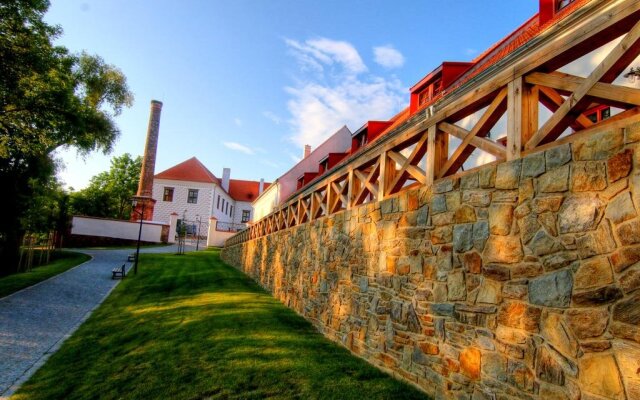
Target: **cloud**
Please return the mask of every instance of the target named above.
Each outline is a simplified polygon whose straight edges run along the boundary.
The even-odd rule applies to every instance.
[[[243,125],[243,121],[239,118],[235,117],[237,118],[234,118],[234,122],[238,127],[239,125],[239,127]]]
[[[368,70],[355,47],[348,42],[333,40],[325,38],[317,38],[301,42],[287,38],[285,42],[292,54],[298,61],[304,70],[312,70],[320,73],[324,72],[326,66],[342,68],[346,73],[353,74],[359,74]]]
[[[402,67],[405,61],[404,57],[401,52],[396,49],[390,45],[374,47],[374,58],[375,62],[384,67],[389,69]]]
[[[472,56],[477,54],[478,53],[477,49],[471,48],[466,48],[464,51],[464,53],[468,56]]]
[[[235,151],[241,152],[250,155],[256,154],[254,150],[246,146],[239,143],[233,142],[223,142],[223,145],[228,148]]]
[[[262,114],[263,116],[278,125],[282,122],[282,119],[274,113],[270,111],[264,111]]]
[[[265,165],[274,168],[280,168],[280,164],[266,159],[261,159],[260,162]]]
[[[368,120],[388,119],[400,110],[407,103],[406,87],[395,77],[386,78],[369,73],[355,47],[348,42],[339,42],[328,39],[316,39],[303,42],[287,40],[287,45],[299,62],[298,75],[294,77],[294,84],[284,89],[290,97],[286,105],[291,116],[288,122],[293,130],[289,140],[301,148],[307,143],[315,147],[346,124],[355,130]],[[331,67],[331,73],[326,73],[326,67]]]

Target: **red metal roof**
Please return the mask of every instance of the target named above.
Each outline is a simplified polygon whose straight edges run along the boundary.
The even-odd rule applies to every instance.
[[[259,195],[259,188],[260,182],[256,181],[238,180],[234,179],[230,179],[229,186],[229,194],[234,200],[239,201],[244,201],[251,202],[255,200]],[[269,187],[270,183],[265,182],[263,190],[265,190]]]
[[[203,165],[195,156],[170,168],[155,175],[154,178],[161,179],[198,182],[213,183],[220,185],[220,180]]]

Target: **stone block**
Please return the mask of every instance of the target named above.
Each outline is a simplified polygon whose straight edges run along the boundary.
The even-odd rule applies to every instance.
[[[640,288],[640,263],[637,263],[632,267],[628,269],[622,274],[619,277],[619,284],[621,288],[624,292],[626,294],[630,293]]]
[[[532,178],[522,179],[518,191],[518,197],[517,199],[519,204],[531,199],[535,196],[534,182]]]
[[[457,185],[457,179],[455,178],[443,178],[445,179],[440,179],[434,182],[433,187],[433,193],[444,193],[452,191]]]
[[[473,347],[467,347],[460,352],[460,356],[459,360],[460,364],[460,371],[466,376],[471,379],[475,380],[480,378],[481,366],[481,354],[479,350]]]
[[[527,245],[528,248],[537,256],[543,256],[555,253],[560,251],[564,249],[563,245],[541,229],[538,231]]]
[[[635,245],[622,248],[613,253],[610,257],[611,264],[615,272],[621,272],[625,270],[625,269],[639,261],[640,261],[640,245]]]
[[[557,385],[562,387],[565,383],[565,376],[561,365],[548,347],[543,346],[537,351],[536,362],[536,376],[543,381]]]
[[[511,274],[512,279],[524,278],[528,278],[535,277],[540,275],[544,272],[541,264],[537,262],[523,262],[510,266]]]
[[[483,168],[478,172],[479,184],[480,188],[493,188],[495,185],[496,169],[496,165],[491,165],[493,166],[488,166]]]
[[[545,195],[547,196],[538,197],[532,200],[532,209],[534,213],[541,214],[547,212],[556,212],[559,210],[563,200],[563,195]]]
[[[434,229],[431,233],[431,240],[432,244],[438,244],[451,243],[453,239],[453,231],[451,226],[442,226]]]
[[[572,165],[571,190],[574,192],[599,191],[605,189],[607,186],[606,167],[604,162],[596,161],[588,161],[586,162],[577,162]]]
[[[627,149],[617,154],[607,160],[607,169],[609,180],[609,182],[614,182],[627,176],[628,176],[632,168],[632,160],[633,152],[631,149]]]
[[[533,238],[536,233],[540,228],[540,224],[536,215],[532,214],[518,220],[518,226],[520,231],[520,235],[522,239],[522,242],[526,244]]]
[[[430,309],[433,314],[437,316],[453,316],[454,310],[454,305],[450,303],[435,303],[430,305]]]
[[[585,259],[596,255],[609,253],[615,250],[616,246],[609,224],[604,220],[596,231],[590,232],[576,239],[576,246],[579,256],[583,259]]]
[[[488,206],[491,202],[491,192],[480,190],[467,190],[463,192],[462,198],[462,202],[471,206],[476,207],[484,207]]]
[[[416,220],[416,224],[419,226],[424,226],[428,225],[429,215],[429,209],[428,205],[422,205],[418,210]]]
[[[528,297],[528,286],[526,281],[524,282],[506,282],[503,287],[502,294],[504,297],[517,300],[522,300]]]
[[[507,378],[507,358],[503,355],[499,353],[487,352],[482,355],[481,366],[482,364],[482,374],[489,377],[502,382],[506,382]]]
[[[496,204],[492,204],[489,209],[489,221],[490,233],[494,235],[508,235],[510,232],[513,219],[514,207],[509,204],[502,204],[498,203]]]
[[[462,205],[455,210],[454,217],[454,223],[460,224],[461,223],[468,223],[477,221],[474,208],[468,205]]]
[[[482,259],[479,253],[472,251],[474,252],[465,253],[462,257],[462,262],[464,270],[470,273],[477,274],[481,273],[482,263]]]
[[[538,332],[541,315],[541,309],[537,307],[531,306],[525,303],[512,301],[514,302],[503,302],[498,312],[498,322],[502,325],[513,328],[522,329],[531,332]]]
[[[484,249],[486,241],[489,237],[489,225],[487,221],[479,221],[474,224],[473,228],[473,232],[474,246],[476,250],[481,251]]]
[[[578,260],[578,255],[576,252],[568,251],[562,251],[564,252],[557,253],[544,258],[543,263],[544,268],[547,272],[557,270],[571,265]]]
[[[577,290],[589,289],[607,285],[613,283],[613,275],[610,263],[607,257],[597,257],[582,262],[575,273],[574,288]]]
[[[573,305],[580,307],[588,307],[604,305],[614,302],[622,298],[623,294],[621,289],[612,285],[573,294]]]
[[[522,178],[529,178],[536,177],[544,173],[546,169],[545,166],[545,155],[542,151],[531,155],[526,156],[523,160],[522,165]]]
[[[625,191],[619,194],[607,205],[605,215],[612,223],[617,224],[633,218],[637,216],[635,208],[632,201],[630,193]]]
[[[498,164],[495,181],[495,189],[517,189],[519,185],[521,172],[521,168],[522,160],[518,159]]]
[[[618,367],[626,390],[627,399],[640,399],[640,347],[619,341],[614,342],[614,352]]]
[[[585,138],[580,139],[573,143],[573,159],[577,161],[606,160],[620,151],[624,144],[624,136],[619,132],[614,130],[596,133]]]
[[[532,304],[550,307],[556,307],[565,308],[569,306],[571,299],[571,295],[573,284],[572,274],[570,270],[561,270],[536,278],[529,280],[529,300]]]
[[[491,235],[487,241],[483,255],[486,261],[490,263],[501,263],[510,264],[520,262],[523,258],[523,252],[519,237],[515,236],[499,236]]]
[[[600,308],[578,309],[571,309],[566,312],[566,320],[575,336],[581,339],[587,339],[601,336],[605,331],[607,327],[609,318],[609,314],[606,307],[598,307]]]
[[[635,220],[628,221],[621,224],[616,228],[616,232],[618,236],[619,240],[622,245],[630,245],[640,243],[640,219],[633,219]]]
[[[471,250],[473,246],[473,224],[462,224],[460,225],[455,225],[453,229],[453,247],[454,251],[462,253]]]
[[[448,274],[447,278],[448,296],[448,301],[461,301],[466,299],[466,293],[465,276],[463,270],[457,269]]]
[[[482,274],[487,278],[499,281],[506,281],[510,279],[510,272],[511,272],[509,268],[505,266],[497,264],[485,264],[482,268]]]
[[[640,292],[636,292],[624,300],[619,302],[614,306],[612,319],[615,321],[631,325],[636,327],[640,326]]]
[[[461,189],[475,189],[479,187],[479,174],[476,172],[461,177],[460,180],[460,185]]]
[[[579,360],[579,380],[581,388],[586,392],[592,394],[605,397],[609,399],[625,399],[624,390],[617,365],[613,355],[609,354],[596,354],[594,355],[586,355]]]
[[[442,213],[447,211],[446,201],[446,197],[441,194],[437,194],[439,195],[434,195],[432,198],[431,205],[431,209],[433,214],[437,214]]]
[[[507,373],[508,381],[510,384],[523,391],[529,392],[533,392],[534,386],[535,377],[532,371],[522,362],[511,359],[509,359],[507,369]]]
[[[443,213],[437,214],[432,215],[432,224],[435,226],[444,226],[453,223],[453,212],[447,212]]]
[[[537,179],[538,187],[538,191],[542,193],[550,193],[567,191],[569,187],[569,179],[570,165],[565,165],[551,170],[542,175]]]
[[[571,149],[569,144],[563,144],[565,145],[558,146],[546,151],[545,150],[546,169],[550,170],[551,169],[564,165],[571,160]]]
[[[502,287],[501,283],[490,279],[484,279],[480,286],[476,300],[476,303],[494,304],[498,304],[501,300],[501,293]]]
[[[637,123],[632,124],[625,129],[625,143],[630,143],[640,141],[640,122],[635,122]]]
[[[576,337],[569,328],[567,324],[564,320],[563,315],[555,312],[550,312],[546,311],[543,315],[541,323],[541,333],[545,340],[566,357],[574,358],[578,355],[579,345]]]
[[[583,232],[595,229],[602,214],[601,210],[602,204],[601,200],[590,196],[571,196],[565,200],[559,212],[559,225],[561,233]]]

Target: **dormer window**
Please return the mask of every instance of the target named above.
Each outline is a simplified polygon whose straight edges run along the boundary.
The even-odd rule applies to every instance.
[[[328,170],[329,168],[329,158],[327,155],[319,164],[319,174],[321,174]]]
[[[558,0],[556,8],[557,11],[561,10],[566,7],[570,4],[574,2],[576,0]]]

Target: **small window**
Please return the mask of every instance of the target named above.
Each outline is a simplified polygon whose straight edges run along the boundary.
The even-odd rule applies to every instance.
[[[189,203],[196,204],[197,202],[198,194],[198,190],[196,189],[189,189],[188,192],[188,197],[187,202]]]
[[[234,206],[231,206],[230,213],[230,215],[233,215],[233,212]]]
[[[608,106],[607,108],[601,110],[601,120],[603,120],[607,119],[611,117],[611,110]]]
[[[248,222],[250,219],[250,210],[242,210],[242,217],[241,222],[244,223]]]
[[[228,214],[229,208],[229,204],[227,201],[226,205],[225,214],[229,215]]]
[[[559,0],[557,3],[557,9],[558,11],[561,10],[566,7],[570,4],[574,2],[576,0]]]
[[[174,187],[166,187],[164,188],[163,197],[163,201],[168,202],[172,202],[173,200]]]
[[[225,200],[223,197],[222,202],[222,206],[221,211],[224,212],[225,204]]]
[[[217,198],[217,209],[220,209],[220,195],[218,195]]]

